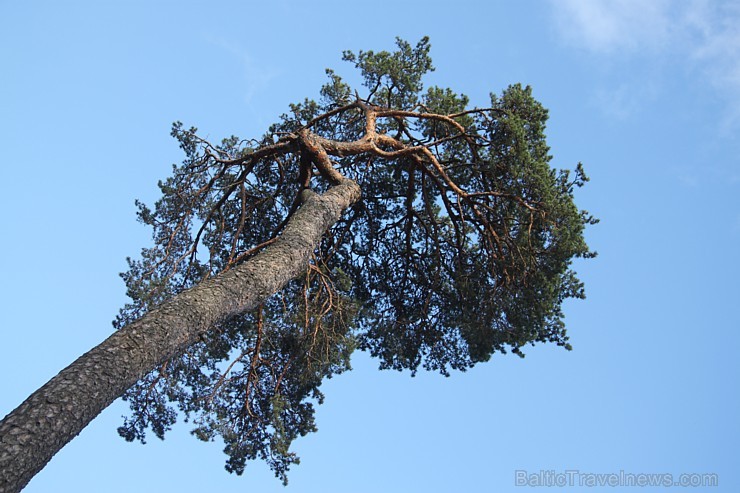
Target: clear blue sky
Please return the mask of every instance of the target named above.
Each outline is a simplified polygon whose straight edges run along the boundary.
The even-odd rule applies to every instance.
[[[363,354],[354,359],[355,370],[325,383],[326,402],[317,412],[319,432],[295,443],[303,464],[293,468],[285,490],[262,463],[251,464],[242,478],[225,473],[220,445],[198,442],[180,425],[162,442],[153,437],[146,446],[126,443],[115,434],[126,406],[116,402],[67,447],[30,483],[27,492],[76,492],[249,491],[373,493],[383,492],[524,491],[514,486],[514,470],[596,473],[718,473],[720,487],[693,491],[739,491],[740,452],[739,346],[740,133],[740,6],[739,2],[635,0],[333,2],[27,1],[0,0],[0,150],[3,281],[0,286],[0,416],[12,410],[30,393],[112,331],[110,322],[126,299],[118,273],[126,268],[125,258],[149,243],[149,230],[135,222],[134,198],[153,202],[157,183],[182,156],[168,129],[178,119],[215,139],[230,135],[257,137],[293,102],[316,96],[328,66],[353,80],[351,67],[340,60],[343,49],[392,49],[395,35],[413,42],[429,34],[436,70],[426,83],[452,87],[480,104],[512,82],[528,83],[551,113],[548,135],[556,167],[571,167],[582,160],[593,181],[577,195],[578,203],[603,220],[587,232],[598,259],[576,264],[587,286],[588,300],[567,303],[566,314],[574,352],[548,347],[531,348],[526,359],[502,357],[451,378],[382,372]]]

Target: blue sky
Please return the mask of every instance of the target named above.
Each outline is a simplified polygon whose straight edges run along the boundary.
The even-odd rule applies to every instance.
[[[407,2],[66,1],[0,1],[0,155],[3,281],[0,287],[0,416],[12,410],[29,394],[112,331],[110,322],[126,299],[118,274],[149,240],[149,231],[135,221],[134,198],[151,203],[157,196],[156,184],[182,156],[168,128],[179,119],[216,140],[229,135],[257,137],[293,102],[317,95],[327,66],[356,82],[350,66],[340,61],[342,49],[392,49],[395,35],[413,42],[429,34],[436,70],[426,81],[467,94],[475,105],[512,83],[530,84],[551,115],[548,131],[555,166],[572,168],[581,160],[592,180],[577,196],[578,203],[603,221],[588,231],[588,240],[600,257],[575,265],[587,286],[588,299],[565,305],[573,352],[544,346],[529,349],[526,359],[504,356],[452,377],[381,372],[365,354],[354,358],[355,370],[325,383],[326,402],[317,412],[319,432],[295,443],[303,464],[293,468],[286,490],[263,464],[250,464],[242,478],[225,473],[220,445],[198,442],[180,425],[162,442],[153,437],[146,446],[126,443],[115,434],[126,406],[117,401],[53,459],[28,487],[27,492],[281,491],[286,492],[515,491],[515,470],[596,473],[717,473],[720,486],[702,491],[738,491],[740,449],[739,344],[740,139],[740,3],[728,1],[608,0]]]

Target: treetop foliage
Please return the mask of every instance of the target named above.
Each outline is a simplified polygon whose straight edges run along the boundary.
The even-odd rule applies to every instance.
[[[201,341],[146,376],[125,395],[133,411],[118,432],[128,440],[144,440],[147,427],[161,439],[181,411],[194,425],[193,435],[203,440],[224,440],[228,471],[242,473],[247,460],[263,458],[285,482],[287,468],[299,459],[288,449],[295,438],[315,430],[313,405],[322,401],[321,380],[349,369],[351,352],[360,347],[379,359],[381,368],[436,371],[465,370],[499,352],[520,354],[527,344],[551,342],[570,350],[561,307],[566,298],[584,298],[583,285],[570,268],[573,258],[593,256],[583,238],[584,227],[597,221],[574,205],[574,190],[588,180],[579,163],[574,172],[552,169],[545,137],[546,109],[534,99],[531,88],[513,84],[482,107],[469,107],[469,99],[448,88],[422,86],[423,76],[433,69],[428,38],[413,46],[399,38],[396,52],[343,52],[343,58],[361,72],[366,91],[363,97],[331,69],[318,99],[295,104],[258,140],[230,137],[215,145],[198,136],[197,130],[175,122],[172,132],[185,154],[182,164],[173,166],[173,175],[159,184],[163,196],[151,207],[137,202],[139,220],[152,227],[154,244],[122,274],[131,298],[113,324],[122,328],[173,295],[254,256],[277,238],[309,189],[318,194],[347,179],[359,183],[363,195],[325,235],[305,273],[258,308],[223,322]]]

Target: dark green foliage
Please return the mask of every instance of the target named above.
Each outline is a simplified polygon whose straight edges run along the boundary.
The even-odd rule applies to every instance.
[[[195,424],[193,434],[203,440],[223,439],[229,472],[242,473],[247,459],[264,458],[281,479],[297,457],[288,450],[294,438],[315,430],[313,404],[324,399],[319,389],[322,379],[349,369],[350,353],[359,346],[379,358],[381,367],[415,372],[421,367],[447,374],[450,369],[463,370],[508,350],[521,355],[524,345],[548,341],[570,349],[560,306],[566,298],[583,298],[583,286],[569,267],[574,258],[592,256],[583,238],[584,226],[597,222],[574,205],[573,192],[588,180],[579,164],[574,173],[552,169],[544,132],[548,112],[533,98],[531,88],[512,85],[485,108],[468,108],[469,99],[446,88],[423,89],[422,78],[432,67],[426,37],[414,47],[398,39],[398,52],[345,52],[343,58],[360,70],[370,95],[362,99],[330,69],[319,100],[294,104],[260,141],[242,141],[233,136],[214,146],[177,122],[172,129],[187,157],[160,186],[163,195],[152,210],[139,203],[139,219],[153,228],[154,245],[123,274],[132,302],[122,310],[114,325],[122,327],[171,296],[252,256],[279,234],[299,204],[301,189],[326,190],[331,184],[298,135],[305,131],[335,142],[356,142],[365,135],[368,115],[377,116],[376,147],[369,152],[339,151],[330,152],[333,168],[361,185],[363,196],[325,236],[305,274],[254,311],[226,321],[181,356],[165,362],[126,394],[133,412],[118,431],[126,440],[143,439],[148,427],[161,439],[180,411]]]
[[[356,55],[350,51],[344,51],[342,60],[352,62],[361,72],[365,85],[371,91],[367,99],[374,102],[380,106],[391,108],[405,108],[412,107],[418,100],[418,96],[423,87],[421,80],[426,73],[434,70],[429,53],[431,47],[428,38],[424,37],[414,48],[407,42],[397,37],[398,51],[391,53],[384,51],[378,53],[361,51]]]

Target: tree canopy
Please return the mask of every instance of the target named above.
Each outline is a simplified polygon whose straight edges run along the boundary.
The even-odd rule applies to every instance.
[[[186,157],[160,185],[162,196],[152,207],[138,203],[138,218],[153,229],[153,247],[145,248],[123,276],[131,299],[113,323],[121,329],[179,293],[240,264],[273,244],[305,200],[350,180],[360,186],[362,195],[324,235],[304,272],[253,310],[227,318],[179,356],[167,359],[124,394],[132,411],[118,431],[126,440],[144,440],[148,429],[161,439],[181,414],[194,425],[193,434],[201,440],[224,440],[228,471],[242,473],[248,460],[263,458],[284,482],[290,465],[299,459],[289,450],[293,439],[315,430],[314,405],[323,401],[322,380],[349,369],[352,351],[362,348],[378,359],[381,368],[416,371],[423,368],[446,374],[489,360],[494,353],[522,353],[526,344],[553,343],[570,350],[561,307],[566,298],[584,298],[583,286],[570,267],[574,257],[592,257],[583,236],[585,226],[597,222],[574,204],[574,191],[588,180],[580,164],[572,171],[553,169],[544,131],[549,112],[533,97],[531,88],[513,84],[481,106],[471,106],[469,98],[446,87],[423,88],[423,76],[433,70],[427,37],[413,46],[398,38],[396,52],[345,51],[342,58],[360,71],[364,88],[355,90],[331,69],[318,99],[296,103],[259,139],[228,138],[213,144],[179,122],[171,129]]]

